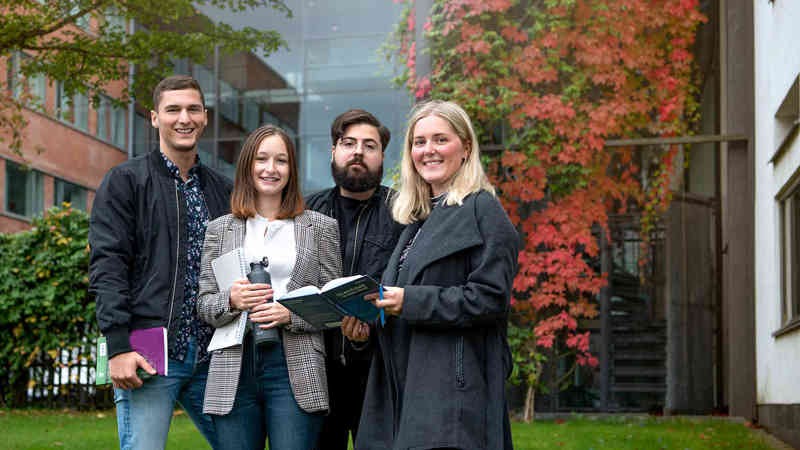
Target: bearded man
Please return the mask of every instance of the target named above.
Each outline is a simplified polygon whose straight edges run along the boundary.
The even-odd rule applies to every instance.
[[[391,218],[390,201],[395,192],[381,184],[385,151],[390,139],[390,131],[371,114],[361,109],[352,109],[341,114],[333,122],[331,128],[331,170],[336,186],[311,195],[306,201],[307,207],[337,219],[339,226],[344,277],[357,274],[370,276],[378,282],[404,227]],[[319,448],[347,450],[349,433],[355,441],[372,354],[368,343],[351,342],[342,335],[340,328],[325,331],[327,355],[327,370],[330,398],[330,412],[320,436]]]

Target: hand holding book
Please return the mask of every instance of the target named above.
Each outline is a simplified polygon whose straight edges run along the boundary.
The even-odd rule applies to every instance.
[[[358,342],[364,342],[368,340],[370,334],[369,325],[360,321],[356,318],[351,316],[345,316],[342,320],[342,334],[350,340]]]
[[[156,371],[143,356],[136,352],[130,352],[119,354],[109,360],[109,374],[114,386],[123,389],[131,389],[141,387],[144,380],[156,374]]]
[[[372,301],[376,307],[386,311],[388,314],[397,316],[401,314],[403,305],[404,288],[386,286],[382,286],[382,292],[369,294],[363,297],[366,300]]]
[[[116,387],[124,389],[131,389],[140,387],[143,380],[156,375],[168,375],[168,367],[167,331],[163,326],[143,329],[135,329],[130,332],[129,339],[132,351],[120,353],[109,359],[106,338],[102,336],[98,337],[97,346],[95,381],[97,385],[112,383]]]
[[[349,276],[328,281],[321,289],[314,286],[306,286],[289,292],[277,300],[281,304],[291,310],[317,329],[327,329],[340,327],[345,316],[357,317],[361,322],[369,322],[377,318],[380,310],[374,306],[372,302],[365,299],[366,294],[379,292],[379,284],[368,276],[360,275]]]

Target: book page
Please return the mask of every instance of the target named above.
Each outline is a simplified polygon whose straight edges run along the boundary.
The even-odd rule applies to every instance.
[[[245,261],[244,249],[239,247],[214,259],[211,263],[219,291],[224,292],[229,290],[236,280],[246,279],[247,269]],[[207,349],[208,351],[212,351],[241,344],[244,336],[247,319],[247,312],[242,312],[238,317],[222,327],[216,328]]]
[[[246,326],[248,314],[247,311],[242,311],[238,317],[222,327],[216,328],[207,349],[209,352],[220,349],[242,344]]]
[[[329,290],[357,279],[364,276],[362,275],[354,275],[352,276],[337,278],[329,281],[322,287],[321,291]]]
[[[310,286],[305,286],[294,290],[287,293],[277,300],[278,302],[285,300],[293,298],[306,296],[320,293],[320,289],[314,286],[308,285]]]

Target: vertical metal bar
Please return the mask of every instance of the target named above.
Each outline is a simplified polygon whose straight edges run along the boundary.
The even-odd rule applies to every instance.
[[[426,41],[424,35],[424,25],[427,21],[430,14],[431,7],[433,6],[433,0],[416,0],[415,5],[415,18],[416,22],[415,32],[416,54],[416,73],[418,79],[428,75],[431,71],[431,58],[429,53],[424,51],[427,47]]]
[[[611,350],[611,322],[610,318],[611,280],[612,267],[611,248],[609,244],[609,237],[605,231],[601,229],[600,238],[600,250],[601,272],[607,275],[607,285],[601,289],[599,294],[600,310],[600,320],[601,334],[600,355],[601,380],[600,384],[601,388],[600,394],[601,410],[608,411],[609,407],[609,396],[611,379],[610,374],[611,363],[610,359],[614,353]]]
[[[715,350],[714,357],[715,372],[714,401],[715,408],[721,408],[724,402],[724,365],[722,348],[724,344],[722,303],[724,282],[722,269],[723,265],[722,247],[723,243],[722,196],[722,148],[726,143],[719,143],[714,146],[715,160],[714,174],[715,200],[713,208],[714,220],[715,272],[714,311],[715,320],[714,327]],[[716,81],[714,85],[717,112],[715,120],[715,133],[722,134],[722,73],[723,35],[722,4],[726,0],[718,0],[714,2],[713,12],[715,19],[718,23],[718,29],[715,53],[718,61],[715,65],[714,74]]]
[[[134,158],[133,150],[135,107],[135,100],[131,97],[128,105],[127,126],[127,140],[126,147],[128,159]],[[135,64],[129,64],[128,83],[128,90],[132,89],[135,73]],[[134,29],[135,23],[134,19],[129,19],[129,27],[128,34],[132,34]]]
[[[214,46],[214,66],[213,70],[214,76],[215,102],[213,115],[214,119],[213,136],[213,143],[212,150],[213,160],[210,166],[214,168],[219,168],[219,150],[220,128],[220,108],[221,104],[220,91],[220,64],[219,45]]]

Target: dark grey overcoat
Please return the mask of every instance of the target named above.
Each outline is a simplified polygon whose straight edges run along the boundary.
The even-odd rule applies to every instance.
[[[426,449],[442,447],[468,449],[512,449],[510,430],[504,394],[504,383],[511,369],[511,356],[507,341],[507,320],[513,279],[516,274],[520,241],[519,236],[497,199],[487,192],[482,191],[465,197],[462,205],[436,207],[421,227],[420,233],[407,256],[405,274],[398,274],[400,254],[420,226],[412,224],[403,233],[383,275],[383,285],[404,287],[403,309],[399,317],[387,317],[386,325],[371,328],[378,343],[372,365],[356,445],[356,449]],[[407,283],[397,283],[398,277],[407,279]]]

